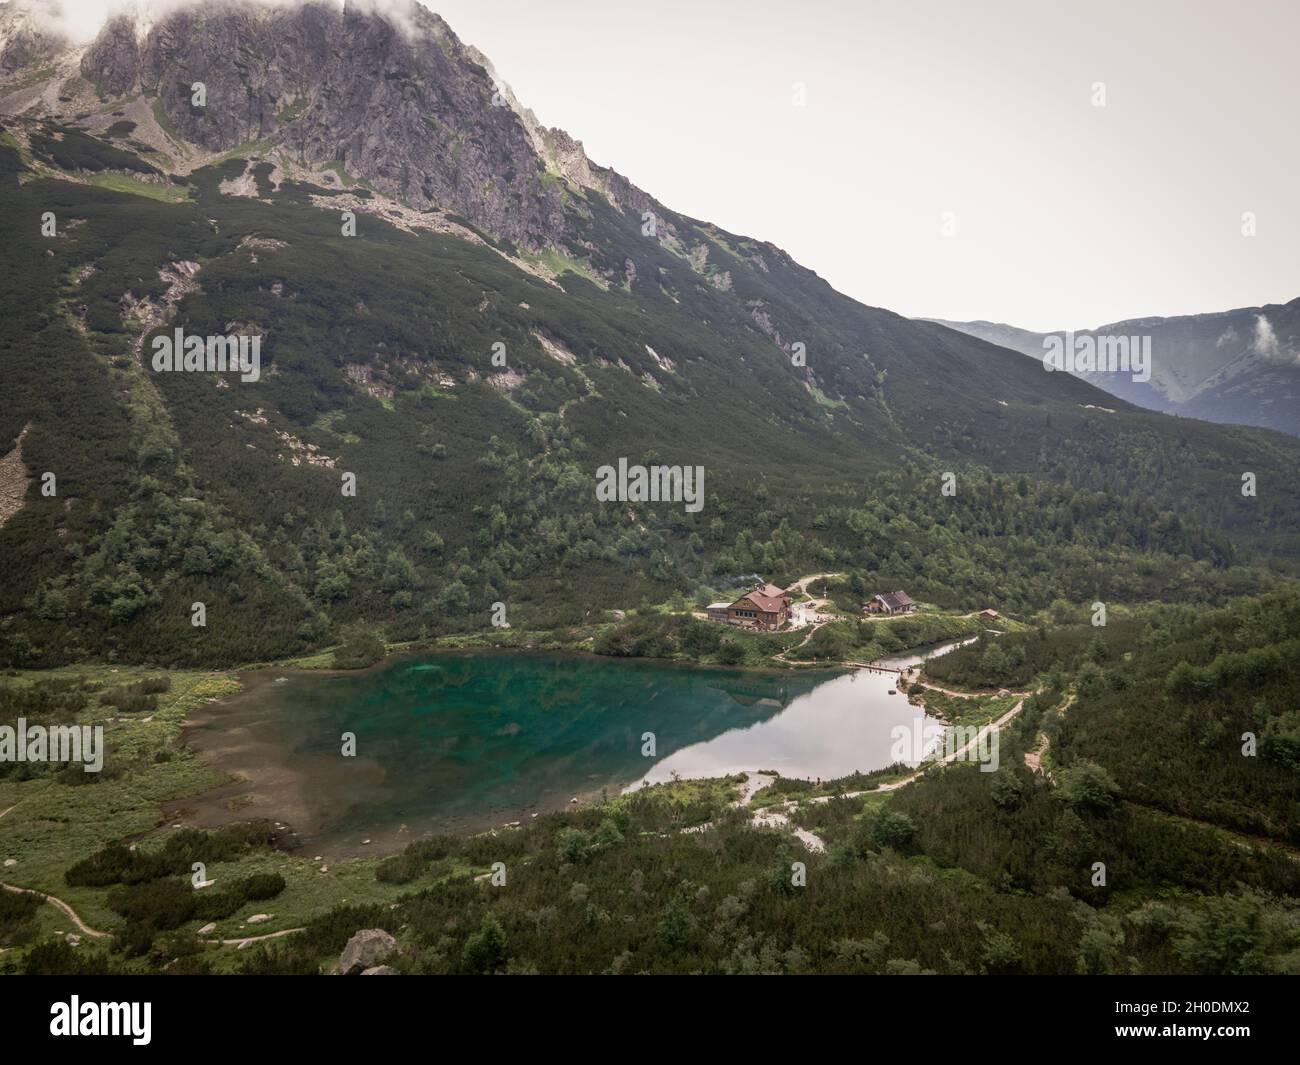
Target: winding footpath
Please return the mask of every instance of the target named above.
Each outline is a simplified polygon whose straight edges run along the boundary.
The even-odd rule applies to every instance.
[[[205,939],[200,941],[208,944],[233,945],[241,949],[252,943],[273,939],[305,931],[305,927],[297,927],[260,935],[231,939]]]
[[[0,881],[0,888],[18,894],[29,894],[37,896],[52,905],[70,919],[80,932],[94,938],[111,938],[113,934],[89,927],[68,903],[58,898],[35,889],[24,888]]]
[[[36,796],[41,793],[37,793],[20,800],[4,810],[0,812],[0,819],[2,819],[15,809]]]
[[[36,889],[26,888],[0,881],[0,888],[16,894],[29,894],[37,896],[63,913],[82,934],[99,939],[113,938],[113,933],[96,929],[87,924],[69,903],[59,898]],[[201,941],[210,944],[233,945],[240,949],[251,943],[275,938],[306,930],[302,928],[292,928],[261,935],[231,939],[205,939]],[[0,820],[28,799],[24,799],[0,812]]]
[[[798,644],[772,656],[776,660],[787,665],[807,665],[810,663],[791,662],[784,656],[803,647],[822,626],[840,618],[836,614],[810,624],[804,637]],[[797,591],[811,596],[807,586],[814,581],[818,580],[843,577],[842,573],[829,572],[813,574],[802,578],[790,585],[786,592]],[[814,596],[806,606],[811,607],[815,616],[828,605],[829,600],[825,598],[818,599]]]
[[[1031,692],[1017,693],[1018,701],[1002,716],[980,728],[972,739],[961,747],[935,760],[924,762],[904,778],[870,789],[799,799],[790,799],[757,808],[752,814],[750,822],[753,827],[790,828],[789,813],[803,804],[822,804],[837,798],[849,799],[897,790],[915,781],[935,766],[956,762],[975,749],[992,733],[1001,729],[1019,714]],[[775,782],[775,775],[755,772],[748,774],[738,798],[730,804],[733,808],[746,807],[757,793]],[[811,853],[823,853],[826,849],[825,841],[806,829],[795,827],[790,830]],[[713,827],[712,821],[681,830],[683,834],[703,833]],[[961,697],[974,698],[975,694],[947,692]]]
[[[96,929],[88,925],[68,903],[61,899],[35,889],[25,888],[0,881],[0,888],[18,894],[29,894],[37,896],[63,913],[81,933],[93,938],[114,938],[112,933]],[[251,943],[277,938],[304,931],[306,928],[298,927],[255,936],[230,939],[205,939],[201,941],[210,944],[233,945],[241,949]]]
[[[995,693],[991,692],[979,692],[973,693],[956,691],[940,687],[931,683],[923,681],[917,681],[919,688],[918,694],[922,694],[926,691],[933,691],[957,698],[970,699],[984,697],[1005,697],[1009,696],[1028,697],[1032,692],[1016,692],[1008,691]]]
[[[776,782],[776,776],[772,774],[750,772],[741,787],[739,797],[730,804],[731,808],[747,807],[756,793]],[[763,807],[752,812],[750,823],[752,827],[763,828],[769,827],[786,828],[790,824],[788,815],[775,808]],[[826,847],[825,841],[805,829],[795,827],[792,832],[810,852],[823,853]],[[681,834],[701,834],[710,830],[714,826],[712,821],[681,829]],[[783,808],[788,808],[795,804],[791,801],[779,804]]]
[[[1046,732],[1040,729],[1037,735],[1035,746],[1024,753],[1024,764],[1035,773],[1046,773],[1041,764],[1043,756],[1048,753],[1050,746],[1050,738]],[[1066,712],[1075,700],[1075,693],[1070,693],[1064,703],[1051,715],[1055,718],[1059,718]],[[1047,773],[1048,778],[1051,779],[1051,774]]]

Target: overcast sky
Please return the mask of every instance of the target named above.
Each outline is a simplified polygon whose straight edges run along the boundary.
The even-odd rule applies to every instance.
[[[612,166],[675,210],[781,246],[846,294],[908,315],[1003,321],[1033,329],[1088,327],[1129,317],[1194,313],[1291,300],[1300,294],[1300,226],[1295,205],[1300,164],[1300,85],[1295,56],[1300,7],[1294,0],[1088,0],[893,0],[428,0],[464,41],[479,47],[538,119],[580,138],[595,161]],[[1242,236],[1244,212],[1254,212],[1257,236]],[[806,105],[796,106],[796,82],[804,85]],[[1098,83],[1104,83],[1105,106],[1094,106]]]

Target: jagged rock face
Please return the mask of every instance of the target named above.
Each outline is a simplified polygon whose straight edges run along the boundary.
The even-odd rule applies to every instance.
[[[82,74],[96,84],[102,96],[115,97],[129,92],[137,81],[139,66],[139,47],[133,22],[128,18],[120,16],[109,20],[83,57],[81,65]]]
[[[44,62],[52,58],[66,46],[66,42],[58,35],[48,31],[32,20],[29,12],[12,4],[0,8],[0,75],[6,75],[31,64]]]
[[[349,975],[379,966],[396,950],[397,944],[392,935],[381,929],[363,929],[353,935],[343,949],[336,967],[336,974]]]
[[[383,15],[310,3],[288,8],[231,3],[179,9],[156,23],[140,41],[133,23],[123,17],[110,22],[83,56],[82,72],[106,99],[136,87],[157,97],[178,134],[206,148],[219,151],[279,133],[285,149],[316,165],[340,161],[348,172],[417,207],[446,206],[488,230],[530,246],[539,246],[564,230],[563,200],[541,180],[545,169],[515,111],[493,100],[494,83],[441,18],[413,3],[405,26]],[[206,87],[206,106],[190,105],[195,81]]]

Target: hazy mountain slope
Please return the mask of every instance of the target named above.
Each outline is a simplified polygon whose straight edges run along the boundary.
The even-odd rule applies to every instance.
[[[775,246],[675,214],[514,105],[439,19],[415,13],[413,38],[384,17],[323,8],[211,6],[140,25],[116,21],[92,45],[21,66],[0,83],[0,239],[6,243],[0,342],[6,401],[0,412],[0,452],[8,453],[26,427],[20,456],[32,479],[23,508],[0,530],[0,642],[4,661],[43,662],[87,654],[202,662],[293,654],[364,626],[402,639],[484,624],[493,601],[508,601],[513,624],[564,625],[760,569],[768,575],[838,566],[906,581],[921,574],[944,602],[985,606],[996,574],[1010,603],[1099,594],[1213,598],[1258,580],[1231,567],[1249,550],[1300,555],[1294,487],[1300,444],[1278,434],[1169,419],[1116,402],[1086,382],[1044,371],[1015,352],[847,299]],[[704,467],[706,506],[597,502],[594,471],[621,458]],[[199,336],[260,335],[261,378],[153,371],[148,358],[154,338],[180,327]],[[188,88],[205,83],[207,107],[191,115]],[[1240,495],[1242,471],[1259,476],[1259,497]],[[962,478],[955,498],[938,493],[946,471]],[[207,627],[189,625],[194,602],[208,606]],[[40,473],[57,474],[57,495],[40,494]],[[373,86],[365,99],[340,94],[356,82]],[[341,493],[342,474],[356,474],[356,496]],[[356,214],[356,236],[343,236],[345,211]],[[945,544],[927,561],[913,543]]]
[[[963,322],[934,318],[920,320],[934,323],[1018,352],[1038,358],[1043,355],[1043,341],[1049,334],[1030,331],[1007,324],[981,320]]]
[[[1149,382],[1132,381],[1131,375],[1094,372],[1080,376],[1119,397],[1146,408],[1224,423],[1267,426],[1300,436],[1300,302],[1299,298],[1286,304],[1237,309],[1226,312],[1166,318],[1142,318],[1107,324],[1093,330],[1077,331],[1076,336],[1150,336],[1153,366]],[[1004,324],[983,321],[956,322],[933,319],[936,323],[1041,359],[1046,338],[1055,334],[1035,333]]]

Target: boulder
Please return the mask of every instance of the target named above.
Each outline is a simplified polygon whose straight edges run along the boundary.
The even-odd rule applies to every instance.
[[[400,971],[393,967],[388,965],[382,965],[373,967],[363,970],[360,975],[365,976],[392,975],[401,975]]]
[[[389,933],[381,929],[363,929],[354,934],[343,949],[335,971],[340,975],[349,975],[379,966],[396,950],[396,941]]]

